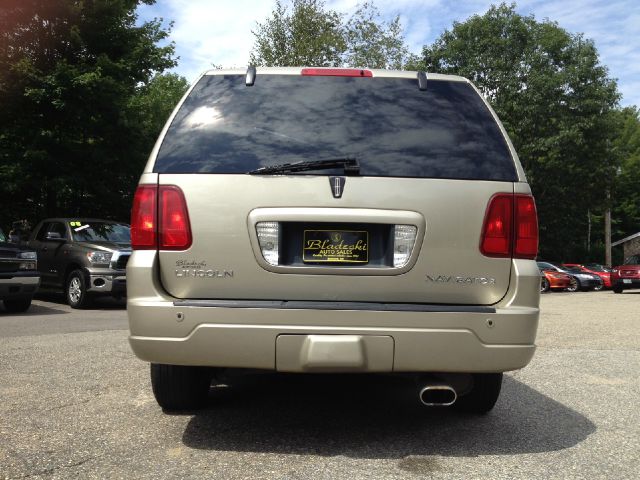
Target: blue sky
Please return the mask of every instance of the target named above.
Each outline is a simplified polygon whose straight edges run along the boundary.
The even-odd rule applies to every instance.
[[[175,23],[170,37],[175,43],[180,65],[174,70],[191,81],[215,63],[227,67],[243,67],[247,64],[254,37],[251,32],[258,21],[262,22],[272,11],[274,0],[158,0],[154,6],[143,5],[139,9],[140,20],[161,17]],[[533,14],[539,20],[548,18],[571,32],[582,33],[588,38],[593,39],[600,54],[602,63],[608,67],[611,76],[618,79],[619,88],[623,95],[622,105],[640,105],[640,0],[522,0],[517,3],[517,11],[522,14]],[[376,0],[375,4],[387,20],[400,14],[406,40],[413,52],[419,53],[424,44],[430,43],[455,21],[463,21],[471,15],[484,13],[493,2],[478,0],[447,1],[443,0]],[[326,6],[348,15],[353,12],[360,0],[326,0]]]

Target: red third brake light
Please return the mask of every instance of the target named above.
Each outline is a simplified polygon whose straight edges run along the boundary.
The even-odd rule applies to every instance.
[[[150,249],[156,249],[157,245],[156,226],[157,226],[156,203],[157,186],[153,185],[140,185],[136,190],[134,197],[131,218],[131,245],[133,250]]]
[[[534,199],[529,195],[500,193],[493,196],[489,202],[483,228],[480,249],[483,255],[491,257],[510,257],[526,259],[536,259],[538,244],[538,235],[537,216]]]
[[[340,68],[303,68],[301,71],[301,75],[306,76],[334,76],[357,77],[373,77],[371,70],[356,69]]]
[[[131,238],[132,248],[136,250],[150,249],[173,250],[186,250],[191,246],[192,238],[186,202],[182,191],[179,187],[171,185],[163,185],[159,187],[155,185],[140,185],[136,190],[133,203],[131,223]]]

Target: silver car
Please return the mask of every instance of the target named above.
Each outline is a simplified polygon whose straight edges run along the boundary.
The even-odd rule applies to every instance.
[[[539,271],[536,264],[538,233],[535,203],[513,146],[494,112],[469,81],[461,77],[415,72],[351,69],[250,67],[246,70],[215,70],[204,73],[177,106],[154,147],[135,194],[131,226],[133,253],[127,266],[130,343],[137,357],[151,363],[152,387],[158,403],[165,409],[189,409],[204,405],[212,381],[227,369],[315,373],[391,373],[416,375],[420,402],[484,414],[493,407],[500,393],[503,372],[525,367],[534,354],[539,311]]]

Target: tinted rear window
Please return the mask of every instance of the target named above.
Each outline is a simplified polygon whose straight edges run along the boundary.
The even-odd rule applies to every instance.
[[[313,77],[258,74],[254,87],[247,87],[243,75],[205,76],[198,82],[174,119],[160,148],[154,169],[157,173],[244,173],[269,165],[355,156],[361,164],[360,174],[367,176],[419,177],[513,181],[517,179],[514,164],[504,138],[486,106],[470,85],[460,82],[429,80],[427,91],[420,91],[415,79],[382,78]]]

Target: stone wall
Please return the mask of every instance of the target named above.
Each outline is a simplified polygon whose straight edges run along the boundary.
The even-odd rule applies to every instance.
[[[625,259],[632,255],[640,254],[640,237],[637,237],[623,244],[624,258]]]

